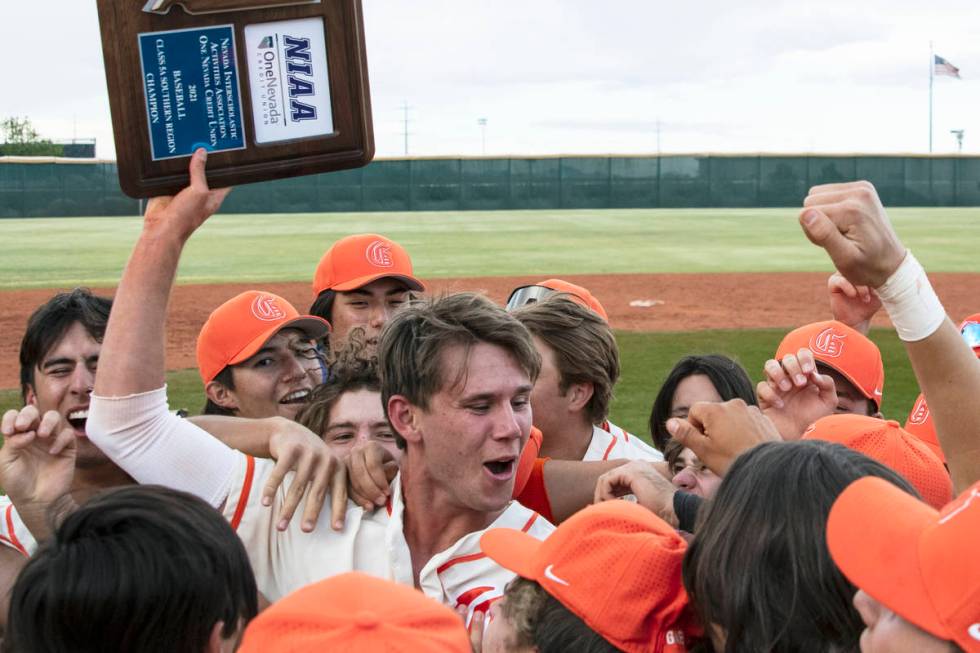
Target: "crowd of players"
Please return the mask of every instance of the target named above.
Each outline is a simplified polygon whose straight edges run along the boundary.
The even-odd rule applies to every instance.
[[[3,415],[0,457],[0,589],[5,651],[311,652],[315,651],[654,652],[714,651],[917,652],[980,651],[980,380],[980,314],[953,326],[914,256],[900,243],[872,186],[864,182],[813,187],[799,216],[803,231],[837,266],[828,288],[834,320],[801,326],[784,337],[755,387],[739,362],[720,354],[681,358],[651,398],[650,445],[611,422],[609,408],[620,371],[619,351],[602,304],[585,289],[555,278],[515,290],[505,308],[469,291],[428,298],[404,248],[380,235],[360,234],[335,242],[317,266],[309,314],[264,290],[244,292],[214,310],[197,339],[197,363],[205,390],[202,415],[189,418],[168,408],[164,374],[167,306],[182,248],[229,192],[208,189],[203,150],[191,157],[191,185],[175,197],[153,199],[113,300],[79,289],[54,296],[29,318],[19,354],[24,407]],[[885,374],[880,350],[865,336],[872,316],[883,307],[899,332],[922,392],[903,427],[881,414]]]

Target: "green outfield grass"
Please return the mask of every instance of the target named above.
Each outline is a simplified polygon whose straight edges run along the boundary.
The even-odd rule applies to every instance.
[[[647,437],[647,422],[653,398],[670,369],[679,358],[690,353],[723,353],[734,357],[744,365],[754,380],[759,380],[764,361],[773,354],[786,330],[717,330],[688,333],[641,333],[619,332],[617,336],[621,351],[623,372],[611,413],[614,422],[634,433]],[[902,345],[893,331],[877,329],[870,335],[882,351],[886,372],[884,412],[886,416],[904,422],[919,391]],[[171,408],[185,408],[196,414],[203,406],[203,389],[196,369],[171,372],[167,375]],[[0,391],[0,412],[19,405],[19,393],[12,391]]]
[[[600,273],[774,271],[829,271],[827,256],[806,241],[797,223],[797,209],[730,209],[638,210],[600,210],[244,215],[220,215],[208,222],[188,245],[177,280],[181,283],[308,280],[324,250],[340,236],[367,231],[381,232],[403,244],[411,252],[418,274],[428,278],[502,275]],[[0,219],[0,241],[7,245],[0,260],[0,288],[115,285],[141,225],[138,217]],[[976,250],[980,237],[980,208],[902,208],[889,211],[899,233],[929,271],[980,271]]]

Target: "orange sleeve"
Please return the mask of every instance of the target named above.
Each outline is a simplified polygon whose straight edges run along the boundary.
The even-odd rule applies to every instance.
[[[521,493],[516,498],[521,504],[545,517],[549,522],[554,523],[554,519],[545,483],[543,470],[545,464],[550,458],[537,458],[533,464],[531,472]]]
[[[515,481],[512,498],[517,499],[522,493],[532,473],[535,462],[539,454],[543,439],[543,433],[538,429],[532,426],[529,438],[522,451],[517,466],[515,477]]]

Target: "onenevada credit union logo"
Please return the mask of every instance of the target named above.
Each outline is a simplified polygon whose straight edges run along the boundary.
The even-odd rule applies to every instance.
[[[249,57],[249,76],[256,141],[264,143],[328,135],[333,132],[326,45],[322,19],[312,18],[245,26],[245,39]]]

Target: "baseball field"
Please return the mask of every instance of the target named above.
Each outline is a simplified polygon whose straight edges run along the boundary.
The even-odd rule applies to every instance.
[[[370,231],[384,234],[404,245],[432,291],[479,290],[502,302],[512,287],[556,275],[589,287],[607,309],[621,347],[623,371],[612,413],[614,422],[643,435],[652,398],[673,362],[686,353],[722,352],[737,357],[755,380],[787,328],[830,317],[825,281],[832,268],[824,253],[804,239],[793,209],[692,209],[688,210],[599,210],[426,213],[217,215],[190,242],[183,258],[167,324],[170,406],[199,410],[204,399],[194,364],[194,342],[200,326],[214,307],[241,290],[258,287],[283,295],[303,311],[310,305],[309,279],[319,258],[332,241],[347,234]],[[27,316],[55,291],[83,284],[110,294],[141,226],[139,218],[89,218],[0,219],[0,242],[5,244],[0,264],[0,410],[19,404],[17,350]],[[889,211],[899,234],[926,267],[949,313],[957,319],[980,309],[980,265],[975,248],[980,239],[980,209],[908,208]],[[918,391],[903,349],[882,315],[871,335],[883,351],[886,373],[884,408],[885,415],[903,421]]]

